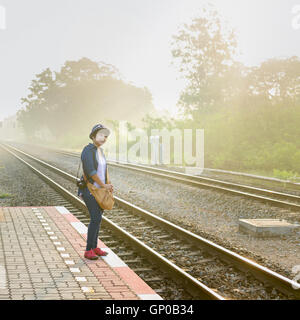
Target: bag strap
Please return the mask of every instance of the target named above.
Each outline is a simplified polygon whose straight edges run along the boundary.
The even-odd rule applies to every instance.
[[[83,177],[85,182],[88,183],[89,182],[84,172],[83,173]]]
[[[82,161],[80,158],[79,167],[78,165],[77,175],[76,176],[77,180],[79,180],[78,177],[79,172]]]
[[[107,180],[107,184],[111,184],[110,183],[108,172],[108,168],[106,167]],[[86,177],[84,171],[83,173],[83,177],[85,182],[89,182]]]

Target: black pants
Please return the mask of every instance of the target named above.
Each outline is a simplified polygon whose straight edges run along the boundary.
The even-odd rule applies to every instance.
[[[99,230],[101,225],[102,215],[104,210],[100,207],[95,198],[90,192],[88,188],[87,187],[82,190],[82,196],[85,203],[88,209],[90,216],[90,222],[88,227],[87,242],[86,251],[97,248]]]

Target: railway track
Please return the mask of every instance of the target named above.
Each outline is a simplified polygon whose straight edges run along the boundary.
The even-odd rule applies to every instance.
[[[148,167],[140,166],[142,165],[124,164],[108,162],[112,165],[129,169],[128,168],[148,174],[159,176],[161,178],[165,178],[191,185],[195,187],[212,189],[218,191],[246,197],[246,198],[272,204],[273,205],[290,209],[300,211],[300,197],[295,195],[259,188],[233,183],[223,181],[210,178],[200,177],[176,172],[168,170]]]
[[[274,289],[279,291],[283,299],[290,297],[300,299],[299,285],[291,280],[231,251],[186,230],[124,200],[116,197],[116,208],[103,216],[105,226],[123,238],[151,261],[155,262],[156,266],[172,277],[174,283],[181,283],[184,289],[193,297],[209,299],[256,299],[261,291],[270,293],[264,298],[271,299]],[[56,189],[66,199],[72,204],[59,203],[66,206],[75,215],[85,223],[88,223],[88,218],[80,211],[72,209],[72,206],[86,210],[84,203],[78,198],[31,165],[26,162],[28,166]],[[27,157],[40,165],[74,183],[76,178],[71,175],[13,147],[7,145],[2,147],[25,163],[22,159],[10,150],[14,151]],[[137,272],[142,278],[148,267],[138,267]],[[157,284],[163,281],[160,276],[151,279],[150,284],[153,288],[151,281]],[[108,240],[109,247],[113,244],[115,240]],[[124,256],[132,254],[125,251]],[[121,252],[120,256],[124,259]]]
[[[240,172],[231,171],[219,169],[205,168],[205,171],[210,172],[215,174],[226,175],[230,175],[240,177],[244,177],[254,179],[260,181],[266,181],[282,185],[289,186],[295,188],[300,188],[300,183],[298,182],[293,182],[288,180],[284,180],[277,178],[270,177],[252,174]]]
[[[240,196],[253,200],[265,203],[290,210],[300,212],[300,196],[268,189],[255,187],[211,178],[207,177],[202,177],[169,170],[131,163],[107,160],[109,165],[121,168],[133,170],[134,171],[156,176],[160,178],[168,179],[194,186],[200,188],[205,188]],[[55,149],[45,148],[54,152],[77,158],[81,155],[75,152],[71,152]],[[296,188],[300,188],[297,184],[290,183]],[[213,171],[219,172],[221,170],[212,170]],[[259,180],[259,176],[253,176],[255,177]],[[247,174],[243,175],[252,176]]]

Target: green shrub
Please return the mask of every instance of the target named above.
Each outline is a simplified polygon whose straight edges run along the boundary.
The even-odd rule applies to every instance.
[[[13,196],[11,194],[3,193],[1,194],[0,195],[0,199],[9,198]]]
[[[284,180],[291,180],[296,178],[300,176],[296,172],[284,170],[273,169],[273,176],[276,178]]]

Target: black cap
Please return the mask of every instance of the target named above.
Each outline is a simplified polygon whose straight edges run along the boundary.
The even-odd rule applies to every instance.
[[[110,130],[101,124],[99,124],[95,125],[92,129],[91,134],[90,132],[89,138],[92,139],[92,136],[96,134],[96,132],[98,132],[100,130],[106,131],[104,132],[107,136],[108,135],[110,134]]]

